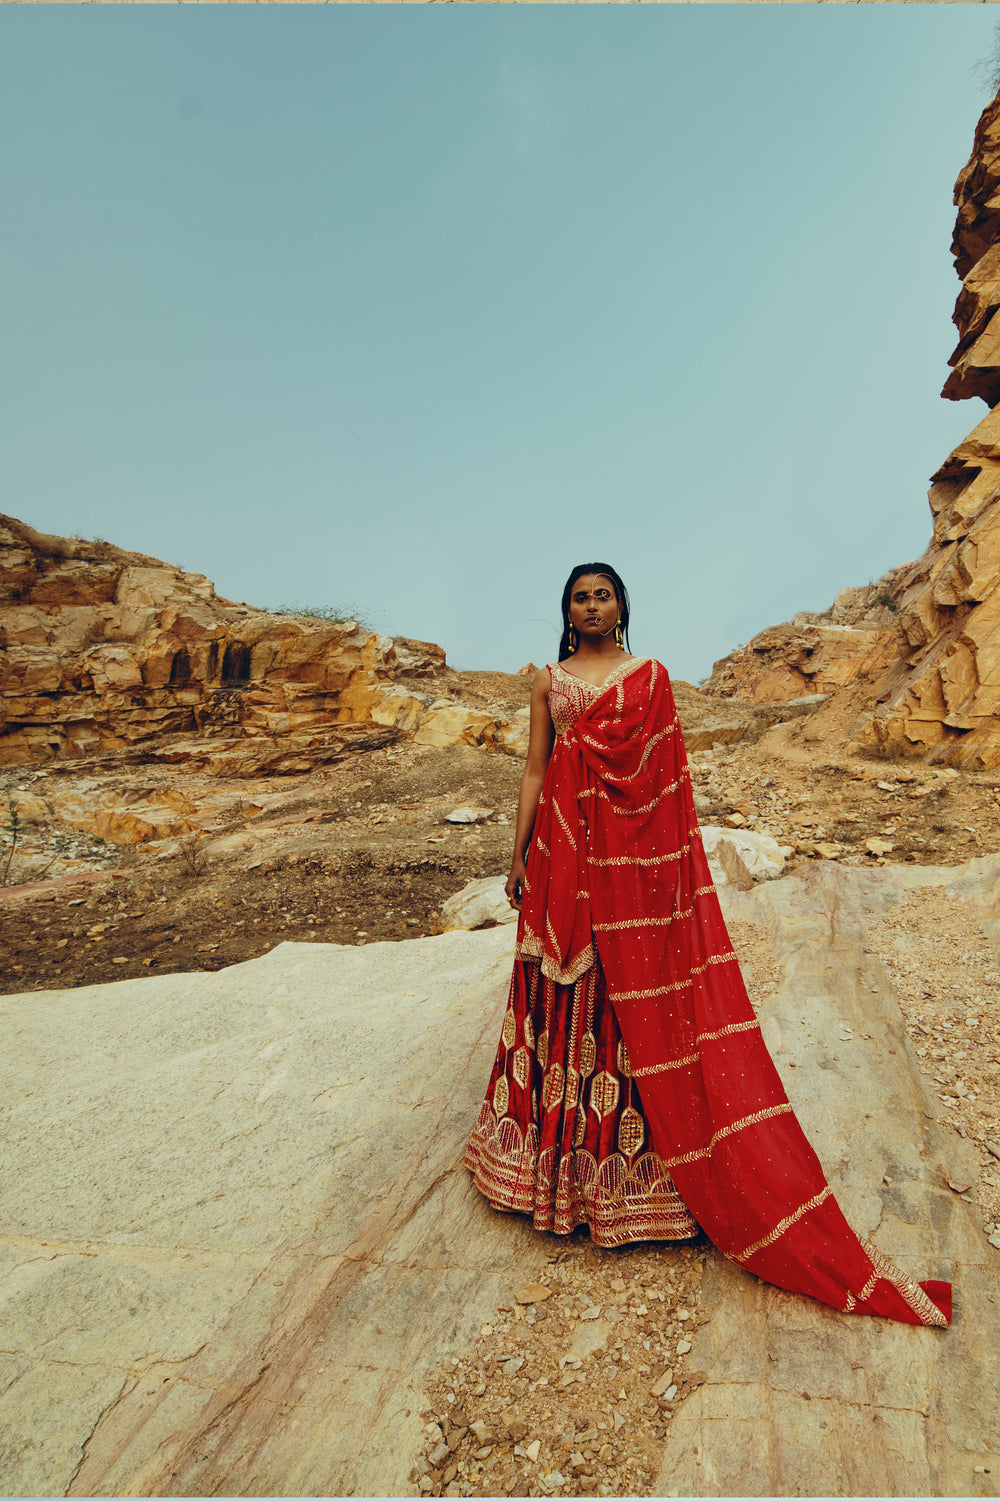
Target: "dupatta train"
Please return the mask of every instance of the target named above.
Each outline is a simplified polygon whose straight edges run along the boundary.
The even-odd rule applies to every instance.
[[[596,947],[656,1149],[691,1213],[723,1254],[776,1286],[815,1298],[841,1311],[880,1315],[914,1323],[945,1326],[951,1319],[951,1286],[944,1281],[914,1282],[850,1228],[794,1115],[760,1031],[728,936],[700,837],[681,732],[666,670],[656,661],[638,659],[555,742],[535,822],[518,934],[517,957],[540,964],[543,975],[562,984],[573,984],[594,963]]]

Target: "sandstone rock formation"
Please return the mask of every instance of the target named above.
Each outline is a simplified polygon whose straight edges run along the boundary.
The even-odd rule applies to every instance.
[[[548,1244],[517,1217],[495,1216],[471,1188],[459,1159],[490,1068],[503,1009],[514,932],[505,928],[361,948],[292,943],[229,970],[7,997],[0,1074],[8,1168],[0,1185],[4,1261],[3,1340],[9,1364],[0,1400],[3,1493],[29,1495],[406,1495],[420,1442],[423,1383],[431,1366],[468,1348],[498,1305],[534,1273]],[[990,1449],[1000,1441],[991,1301],[1000,1300],[1000,1259],[947,1179],[970,1171],[963,1144],[933,1123],[940,1109],[919,1082],[887,974],[866,951],[866,923],[920,884],[994,908],[1000,857],[953,869],[849,871],[826,865],[727,900],[736,919],[771,929],[784,983],[761,1007],[766,1034],[793,1099],[855,1225],[909,1269],[956,1279],[957,1321],[947,1333],[848,1317],[764,1286],[711,1255],[702,1292],[713,1319],[696,1333],[690,1359],[706,1381],[680,1405],[667,1440],[657,1494],[996,1494]]]
[[[262,611],[218,597],[209,579],[111,545],[45,536],[10,517],[0,517],[0,764],[32,764],[49,758],[109,753],[174,740],[174,760],[202,759],[209,774],[239,776],[304,769],[339,755],[347,744],[342,726],[360,724],[409,735],[427,745],[490,743],[517,749],[526,737],[526,723],[456,701],[442,649],[434,645],[362,630],[353,622],[341,624]]]
[[[971,159],[958,177],[955,193],[958,212],[952,251],[963,283],[953,316],[961,336],[942,395],[954,400],[978,395],[992,410],[934,473],[929,498],[934,521],[932,540],[921,559],[897,569],[867,591],[847,591],[870,601],[867,612],[838,629],[837,606],[824,617],[798,617],[788,626],[772,628],[716,667],[707,689],[725,695],[738,692],[756,701],[793,698],[802,691],[835,693],[837,703],[817,717],[818,733],[826,725],[861,745],[891,755],[917,756],[970,768],[995,768],[1000,760],[1000,317],[1000,100],[994,100],[979,119]]]
[[[527,681],[521,674],[459,674],[449,668],[439,645],[363,630],[357,625],[263,611],[220,598],[207,578],[109,544],[45,536],[9,516],[0,518],[0,765],[32,765],[48,760],[112,755],[203,770],[208,776],[244,778],[308,771],[345,753],[404,737],[424,746],[475,745],[525,755],[528,737]],[[779,715],[739,703],[720,705],[681,682],[676,694],[692,749],[760,734]],[[499,703],[483,688],[499,690]]]
[[[829,696],[858,680],[869,683],[897,660],[904,645],[895,616],[895,589],[903,569],[895,569],[871,586],[843,590],[829,609],[821,613],[799,612],[791,622],[767,628],[742,647],[714,664],[712,675],[704,685],[704,692],[727,698],[738,696],[760,705],[777,702],[794,704]]]

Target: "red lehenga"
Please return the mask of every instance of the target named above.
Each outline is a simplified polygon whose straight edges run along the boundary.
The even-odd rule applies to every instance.
[[[597,689],[554,665],[550,705],[557,736],[535,819],[508,1006],[490,1085],[465,1158],[478,1187],[496,1208],[532,1213],[537,1227],[565,1232],[586,1221],[597,1244],[692,1237],[700,1226],[723,1254],[779,1287],[812,1296],[842,1311],[882,1315],[918,1324],[947,1325],[951,1315],[951,1284],[911,1280],[849,1226],[794,1115],[761,1035],[724,923],[698,830],[681,732],[666,670],[650,659],[625,659]]]

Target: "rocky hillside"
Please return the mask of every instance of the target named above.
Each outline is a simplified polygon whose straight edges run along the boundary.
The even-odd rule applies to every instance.
[[[393,638],[346,623],[265,611],[219,597],[207,577],[104,543],[45,536],[12,517],[0,518],[0,766],[27,766],[71,758],[187,764],[213,776],[244,778],[304,772],[356,750],[405,739],[426,746],[466,745],[524,754],[527,746],[530,673],[459,673],[448,667],[442,647],[403,637]],[[786,713],[734,702],[725,706],[680,682],[676,694],[690,748],[753,738]]]
[[[976,131],[972,156],[955,184],[958,212],[952,251],[963,282],[953,317],[961,336],[942,395],[955,400],[978,395],[992,410],[944,462],[932,478],[929,500],[934,520],[932,539],[921,559],[898,568],[867,590],[846,591],[823,616],[799,616],[791,623],[769,629],[716,666],[706,690],[726,696],[737,692],[760,703],[819,691],[833,696],[814,722],[832,739],[892,755],[916,756],[969,768],[991,769],[1000,765],[1000,402],[1000,138],[1000,98],[985,110]]]
[[[526,730],[515,712],[512,718],[454,700],[458,682],[437,645],[365,631],[356,625],[268,612],[220,598],[208,578],[108,544],[45,536],[11,517],[0,516],[0,764],[15,765],[170,744],[172,760],[202,760],[211,774],[243,775],[303,769],[338,756],[357,725],[410,734],[425,744],[492,742],[517,748]]]

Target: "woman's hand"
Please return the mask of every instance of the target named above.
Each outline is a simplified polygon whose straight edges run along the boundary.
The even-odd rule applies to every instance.
[[[510,872],[505,888],[505,892],[509,903],[515,910],[520,910],[526,876],[525,860],[516,854],[512,860]]]

